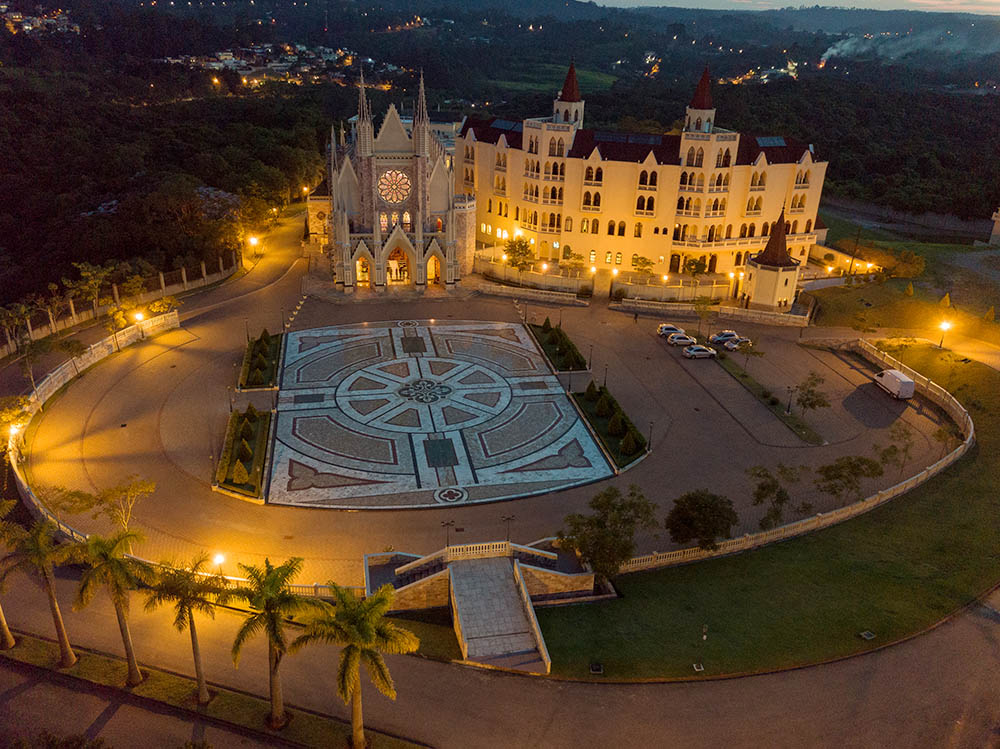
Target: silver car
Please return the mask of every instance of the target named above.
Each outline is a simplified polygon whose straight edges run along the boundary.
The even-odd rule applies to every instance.
[[[725,341],[723,345],[726,350],[732,352],[738,351],[743,344],[753,344],[749,338],[740,336],[742,337],[733,338]]]
[[[722,330],[710,336],[709,341],[713,343],[723,344],[727,341],[740,338],[739,334],[735,331],[731,330]]]
[[[685,330],[682,328],[673,324],[664,323],[658,325],[656,331],[658,336],[667,337],[676,333],[684,334]]]
[[[683,356],[690,359],[705,358],[713,358],[717,356],[717,353],[715,349],[704,345],[690,345],[683,349]]]
[[[696,343],[696,339],[682,332],[678,333],[674,333],[668,336],[667,339],[668,344],[674,346],[688,346]]]

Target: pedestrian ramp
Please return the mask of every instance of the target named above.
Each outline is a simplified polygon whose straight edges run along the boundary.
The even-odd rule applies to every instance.
[[[548,673],[551,664],[517,560],[510,557],[493,557],[453,561],[449,564],[451,608],[456,632],[464,659],[488,665],[537,673]]]

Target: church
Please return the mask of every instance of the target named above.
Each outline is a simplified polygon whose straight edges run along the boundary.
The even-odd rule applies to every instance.
[[[500,246],[513,237],[525,237],[539,260],[554,268],[561,262],[579,258],[596,275],[644,269],[658,277],[676,279],[696,264],[703,279],[729,282],[712,284],[713,295],[736,298],[755,308],[780,309],[793,300],[800,267],[817,241],[817,212],[828,162],[817,159],[812,145],[788,137],[741,134],[718,126],[708,69],[701,76],[679,132],[656,134],[585,129],[585,104],[572,63],[549,115],[519,120],[468,117],[455,127],[454,139],[443,139],[429,122],[422,77],[413,119],[405,121],[391,105],[376,134],[362,79],[358,111],[349,137],[331,138],[329,197],[314,196],[330,208],[311,216],[311,226],[324,225],[338,286],[349,292],[360,286],[379,289],[402,284],[452,286],[472,271],[476,248]],[[755,280],[767,279],[767,268],[781,268],[781,283],[750,283],[751,259],[760,254],[767,261]],[[783,230],[780,243],[768,242],[780,218]],[[788,259],[778,258],[777,243]]]
[[[455,193],[450,155],[432,127],[427,110],[422,75],[415,114],[408,129],[394,106],[390,106],[376,133],[362,75],[358,111],[349,140],[343,130],[331,137],[328,185],[329,197],[317,194],[310,197],[310,226],[323,227],[337,287],[349,293],[360,287],[381,291],[391,286],[454,286],[462,276],[471,272],[475,240],[473,230],[475,197]]]

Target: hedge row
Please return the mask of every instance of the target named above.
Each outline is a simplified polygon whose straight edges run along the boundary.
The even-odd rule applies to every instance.
[[[277,378],[277,365],[280,354],[280,348],[281,336],[271,336],[265,328],[258,339],[253,340],[248,343],[245,351],[238,384],[241,389],[269,387],[274,385]]]
[[[225,482],[231,465],[234,439],[241,415],[238,411],[233,411],[230,415],[225,435],[223,447],[221,452],[216,471],[216,483],[221,484]]]
[[[240,492],[256,496],[260,495],[271,414],[259,412],[250,404],[245,412],[236,411],[232,414],[217,472],[217,483]]]
[[[557,371],[578,371],[587,369],[587,362],[575,345],[562,328],[557,326],[552,326],[547,316],[541,327],[533,324],[529,326],[533,334],[549,360]]]
[[[641,433],[630,420],[616,400],[604,386],[598,387],[592,380],[583,394],[577,394],[578,402],[583,401],[581,405],[595,429],[620,466],[627,465],[645,450],[647,442]]]

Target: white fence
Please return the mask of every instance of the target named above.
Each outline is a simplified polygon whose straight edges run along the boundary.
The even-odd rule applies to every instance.
[[[808,315],[802,315],[750,309],[735,307],[722,306],[718,310],[719,319],[733,319],[764,324],[799,327],[806,327],[809,323]]]
[[[823,513],[767,531],[751,534],[721,542],[717,550],[703,550],[697,547],[635,557],[621,566],[621,573],[664,567],[717,557],[761,547],[767,544],[791,538],[815,530],[827,527],[862,514],[922,484],[960,459],[975,442],[974,424],[970,416],[957,400],[941,387],[866,341],[860,339],[849,343],[847,347],[883,367],[898,369],[912,378],[921,394],[946,411],[962,431],[964,438],[961,444],[948,454],[923,470],[901,482],[855,503],[827,513]]]
[[[525,546],[507,541],[491,542],[449,546],[400,566],[393,571],[397,576],[439,560],[444,564],[456,561],[464,560],[514,556],[518,553],[536,556],[555,561],[559,556],[554,552]]]
[[[486,294],[527,300],[544,303],[577,306],[588,306],[588,300],[578,298],[574,293],[568,292],[553,291],[526,287],[514,287],[491,283],[478,286],[480,292]]]
[[[732,281],[714,281],[706,283],[686,283],[682,281],[668,282],[655,282],[635,283],[625,280],[615,279],[612,284],[612,297],[615,292],[621,291],[626,299],[667,302],[690,302],[701,297],[705,297],[715,300],[724,299],[731,296],[732,286]]]

